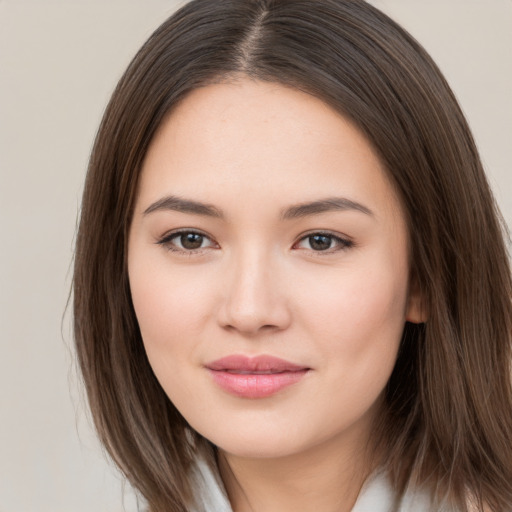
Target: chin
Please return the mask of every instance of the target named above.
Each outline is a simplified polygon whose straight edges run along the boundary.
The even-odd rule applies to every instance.
[[[302,451],[298,446],[285,445],[281,442],[276,442],[276,440],[267,440],[259,442],[254,441],[249,443],[245,439],[238,442],[230,442],[216,445],[220,450],[234,457],[248,459],[275,459],[288,457],[296,454]]]
[[[302,451],[307,447],[307,442],[292,438],[286,430],[276,429],[267,430],[259,428],[251,429],[245,428],[225,429],[221,432],[214,432],[210,429],[196,429],[198,433],[207,439],[222,451],[233,456],[244,458],[254,458],[258,459],[269,458],[277,458],[286,457]]]

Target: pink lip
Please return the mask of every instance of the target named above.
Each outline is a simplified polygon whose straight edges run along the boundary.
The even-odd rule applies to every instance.
[[[265,355],[254,357],[249,357],[242,355],[233,355],[211,362],[206,365],[216,384],[226,391],[236,396],[247,398],[262,398],[270,396],[291,385],[301,380],[310,368],[292,363],[275,357]]]

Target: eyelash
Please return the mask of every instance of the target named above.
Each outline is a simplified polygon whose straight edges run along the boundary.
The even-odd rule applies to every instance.
[[[218,245],[207,235],[203,232],[191,229],[181,229],[183,230],[174,231],[165,235],[160,239],[156,243],[170,251],[186,255],[192,255],[200,253],[212,247],[218,248]],[[315,256],[320,256],[346,250],[354,246],[354,242],[348,238],[344,238],[331,232],[325,231],[313,231],[303,235],[293,244],[292,248],[299,250],[307,250],[315,254]],[[172,241],[186,235],[192,235],[202,236],[202,241],[209,240],[212,244],[207,247],[199,247],[196,249],[187,249],[183,247],[177,247]],[[316,237],[322,237],[329,238],[337,247],[330,247],[324,250],[315,250],[311,248],[307,248],[299,249],[297,246],[304,241],[310,240]]]
[[[330,247],[324,250],[304,249],[313,252],[316,256],[320,256],[334,253],[340,251],[346,250],[354,246],[354,242],[347,238],[341,237],[340,235],[327,231],[312,231],[301,236],[297,242],[293,246],[293,248],[296,248],[298,244],[309,239],[310,240],[315,237],[325,237],[331,239],[332,241],[338,247]]]
[[[180,248],[173,244],[173,240],[181,237],[185,235],[196,235],[201,237],[205,240],[210,240],[213,246],[217,245],[213,242],[212,242],[210,237],[203,232],[191,229],[182,229],[167,234],[157,241],[157,244],[162,246],[168,250],[174,252],[186,255],[193,255],[201,252],[211,247],[200,247],[196,249],[187,249],[183,247]]]

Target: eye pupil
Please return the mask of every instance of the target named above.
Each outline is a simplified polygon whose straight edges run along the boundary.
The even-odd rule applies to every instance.
[[[196,233],[185,233],[180,236],[180,241],[183,248],[191,250],[200,248],[202,245],[204,236]]]
[[[313,250],[320,251],[327,250],[331,248],[332,239],[330,236],[322,235],[314,235],[309,237],[309,241],[310,245]]]

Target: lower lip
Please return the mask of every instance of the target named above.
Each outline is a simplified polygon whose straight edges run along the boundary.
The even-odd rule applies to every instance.
[[[271,374],[240,374],[216,370],[209,370],[216,384],[229,393],[236,396],[246,398],[263,398],[271,396],[277,393],[283,389],[300,381],[306,374],[309,370],[305,369],[303,370],[286,372]]]

